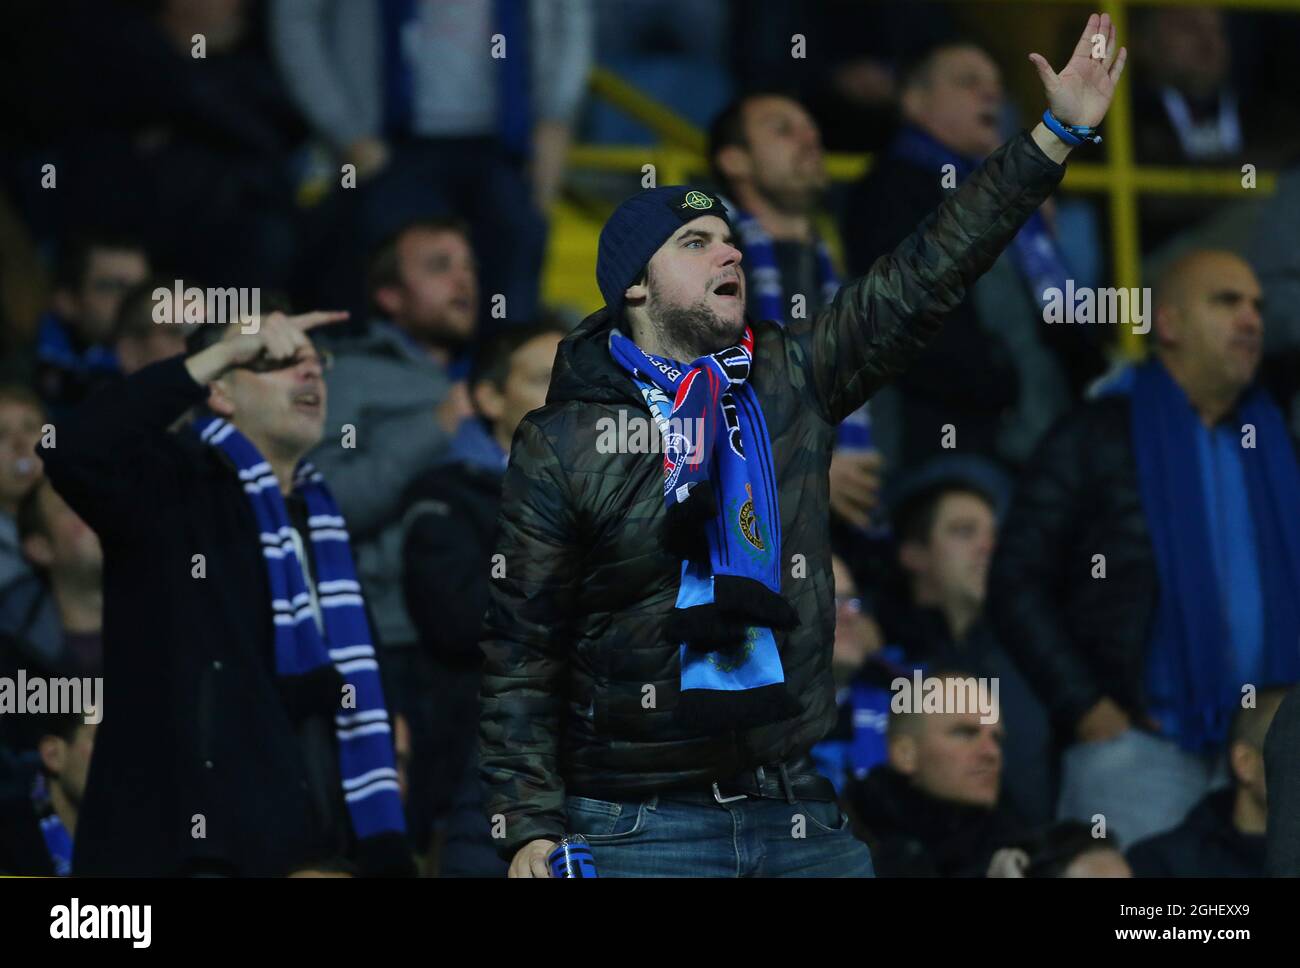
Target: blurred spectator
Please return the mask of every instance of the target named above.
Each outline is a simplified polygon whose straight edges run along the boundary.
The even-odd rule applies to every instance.
[[[1114,844],[1114,836],[1099,836],[1090,825],[1077,821],[1062,821],[1037,831],[1014,846],[1001,849],[995,854],[988,871],[988,877],[1061,878],[1132,878],[1133,873],[1124,857]]]
[[[1243,683],[1262,688],[1299,679],[1300,587],[1300,468],[1281,413],[1254,380],[1261,350],[1260,288],[1249,266],[1231,253],[1199,251],[1178,260],[1159,281],[1154,298],[1155,357],[1109,384],[1102,394],[1059,423],[1041,444],[1021,483],[993,565],[992,605],[999,635],[1033,684],[1059,727],[1076,742],[1065,754],[1059,814],[1086,820],[1098,813],[1135,842],[1169,829],[1224,778],[1221,755]]]
[[[985,613],[988,572],[997,538],[996,499],[975,470],[964,474],[957,468],[936,461],[899,486],[893,517],[903,589],[880,597],[879,617],[888,643],[899,646],[908,664],[958,664],[999,683],[1000,706],[1008,727],[1003,743],[1003,805],[1028,827],[1048,822],[1053,817],[1054,754],[1047,712],[1020,671],[997,640]]]
[[[871,401],[876,440],[890,465],[900,472],[954,448],[944,442],[946,425],[955,428],[955,450],[1020,465],[1051,422],[1069,407],[1071,386],[1079,386],[1102,369],[1099,352],[1089,345],[1098,327],[1044,326],[1041,293],[1052,286],[1064,290],[1071,270],[1064,261],[1060,239],[1042,211],[1032,217],[994,267],[974,284],[967,298],[947,317],[942,330],[915,365]],[[902,74],[899,86],[904,127],[866,177],[849,191],[842,229],[852,274],[861,274],[905,237],[1001,142],[997,123],[1003,91],[998,67],[981,48],[967,43],[950,43],[929,51]]]
[[[837,722],[831,731],[811,752],[819,772],[831,779],[840,793],[850,778],[862,778],[873,768],[888,759],[885,736],[890,697],[889,684],[896,676],[911,673],[892,664],[888,655],[882,655],[883,642],[881,631],[871,616],[865,613],[851,570],[840,556],[832,554],[832,571],[835,584],[836,621],[832,655],[832,675],[836,685]]]
[[[419,475],[443,458],[461,418],[469,412],[462,385],[452,384],[449,372],[452,360],[468,346],[476,331],[477,263],[462,223],[447,218],[413,222],[380,245],[370,260],[367,284],[375,314],[359,337],[337,343],[334,366],[327,378],[330,392],[327,432],[311,459],[328,480],[354,538],[359,573],[374,619],[383,654],[386,693],[394,709],[408,716],[417,762],[437,739],[429,733],[431,702],[427,673],[416,649],[417,635],[402,598],[403,495]],[[418,851],[426,850],[415,815],[411,815]]]
[[[1290,689],[1280,705],[1267,732],[1263,748],[1266,777],[1268,815],[1266,825],[1266,868],[1269,876],[1300,877],[1300,771],[1297,767],[1296,749],[1300,747],[1300,685]]]
[[[10,583],[28,574],[28,568],[21,551],[16,519],[20,501],[41,477],[41,465],[34,451],[45,423],[45,412],[38,398],[28,388],[15,384],[2,384],[0,388],[0,601]],[[11,631],[0,622],[0,631]]]
[[[99,676],[103,667],[102,629],[103,617],[103,553],[97,536],[43,477],[23,499],[18,516],[18,528],[24,552],[34,568],[44,576],[57,613],[60,634],[59,651],[53,664],[59,669],[76,676]],[[42,656],[49,663],[51,657]]]
[[[370,244],[395,229],[394,219],[458,214],[472,225],[474,246],[482,262],[482,324],[490,325],[490,296],[504,295],[508,320],[534,319],[546,232],[544,212],[560,190],[573,120],[581,100],[592,58],[593,20],[589,0],[405,0],[277,0],[271,7],[271,35],[281,73],[311,126],[354,171],[363,194],[363,242]]]
[[[0,803],[0,872],[13,875],[44,876],[68,876],[72,869],[74,841],[98,724],[85,722],[95,716],[77,713],[35,714],[24,732],[29,734],[39,757],[41,778],[30,797],[13,798]]]
[[[1245,144],[1242,127],[1241,106],[1229,80],[1232,52],[1226,30],[1224,12],[1210,7],[1178,7],[1141,11],[1134,24],[1135,74],[1135,154],[1139,162],[1156,165],[1176,165],[1199,162],[1228,163],[1241,155]]]
[[[406,535],[403,553],[406,602],[429,667],[431,723],[426,734],[433,742],[417,753],[416,766],[423,782],[421,808],[429,807],[423,823],[433,820],[446,830],[439,856],[439,873],[449,876],[504,876],[507,866],[496,854],[484,811],[477,757],[478,697],[482,658],[477,639],[487,605],[500,493],[511,440],[523,415],[544,405],[556,349],[566,330],[552,323],[511,328],[488,342],[479,352],[470,382],[476,415],[463,422],[447,456],[448,462],[418,479],[404,500]]]
[[[732,14],[725,0],[599,0],[593,4],[600,66],[610,70],[697,127],[705,128],[732,95],[733,81],[728,62],[735,35]],[[654,131],[605,99],[593,98],[586,109],[582,133],[586,141],[607,144],[653,144],[659,141]]]
[[[755,320],[772,319],[784,324],[795,318],[812,318],[830,303],[841,285],[828,248],[813,227],[828,180],[817,125],[796,100],[774,93],[751,93],[732,102],[714,121],[710,131],[709,160],[737,230],[745,267],[746,311]],[[878,503],[882,462],[878,451],[857,445],[862,426],[870,424],[866,407],[846,420],[830,467],[830,508],[844,523],[865,528]]]
[[[1229,736],[1227,754],[1233,781],[1232,789],[1213,792],[1196,805],[1179,826],[1166,833],[1137,844],[1128,851],[1128,861],[1137,877],[1265,877],[1265,838],[1268,811],[1263,747],[1270,725],[1287,690],[1270,688],[1255,695],[1253,705],[1238,709]]]
[[[847,808],[858,824],[857,833],[870,846],[876,876],[982,876],[995,850],[1015,831],[1014,822],[998,805],[1005,727],[994,708],[995,722],[982,723],[980,711],[891,711],[888,726],[888,763],[875,768],[865,779],[850,781],[844,793]],[[974,678],[966,671],[948,667],[926,676],[931,681],[968,680]]]
[[[49,481],[102,539],[105,563],[105,730],[99,738],[77,829],[76,874],[281,874],[319,860],[346,856],[364,873],[404,873],[413,870],[403,826],[391,734],[369,627],[343,521],[319,474],[300,462],[322,435],[327,395],[321,360],[306,331],[341,314],[317,313],[304,317],[264,316],[254,334],[236,326],[196,326],[191,355],[160,361],[109,387],[59,427],[58,445],[40,449]],[[175,434],[167,430],[190,408],[197,412],[194,424]],[[150,750],[149,769],[139,769],[141,750]],[[204,836],[195,836],[196,812],[202,816]]]
[[[1287,412],[1287,419],[1293,435],[1300,436],[1300,164],[1278,175],[1276,193],[1258,203],[1258,217],[1250,237],[1240,251],[1257,270],[1262,286],[1268,295],[1268,325],[1265,330],[1263,376],[1270,390]]]
[[[944,5],[931,3],[919,17],[911,0],[881,0],[868,4],[853,0],[823,0],[815,4],[793,4],[780,0],[746,0],[732,4],[737,41],[732,48],[741,85],[751,87],[761,83],[798,91],[821,127],[831,151],[879,150],[888,140],[897,124],[895,100],[898,67],[921,51],[952,36],[952,22]],[[803,38],[805,57],[791,56],[795,36]]]
[[[53,298],[53,311],[42,320],[37,339],[37,388],[56,421],[85,399],[93,388],[111,379],[119,370],[112,348],[113,326],[124,293],[148,277],[149,259],[141,244],[127,237],[92,232],[73,239],[61,249]]]
[[[186,323],[181,317],[182,307],[173,303],[171,316],[159,321],[159,303],[154,294],[160,288],[171,290],[175,281],[160,277],[154,277],[129,290],[123,299],[114,324],[112,346],[122,374],[128,376],[154,362],[183,354],[191,325],[201,325],[204,310],[199,312],[199,322]]]
[[[35,157],[57,163],[58,191],[39,191],[36,178],[24,179],[24,204],[35,224],[60,235],[90,212],[97,224],[139,231],[150,251],[221,285],[284,286],[299,248],[293,152],[306,130],[258,42],[256,7],[241,0],[151,0],[148,4],[123,0],[53,0],[32,24],[31,51],[17,51],[29,103],[20,108],[34,130]]]
[[[1134,19],[1134,155],[1140,164],[1169,166],[1212,166],[1232,170],[1248,162],[1260,169],[1272,168],[1292,158],[1296,145],[1294,104],[1278,99],[1265,89],[1244,97],[1234,82],[1233,45],[1229,36],[1227,15],[1217,8],[1196,6],[1143,10]],[[1142,198],[1142,243],[1147,250],[1159,246],[1183,229],[1206,220],[1223,209],[1230,199],[1198,196],[1193,207],[1184,196],[1156,195]]]

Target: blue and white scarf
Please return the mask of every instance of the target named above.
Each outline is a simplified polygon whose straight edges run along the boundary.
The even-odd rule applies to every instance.
[[[294,489],[305,501],[316,570],[314,591],[307,588],[304,564],[299,560],[288,510],[270,466],[255,447],[234,425],[214,416],[197,419],[194,428],[202,440],[222,451],[234,464],[259,526],[272,599],[276,674],[285,678],[304,676],[331,665],[355,692],[355,708],[339,708],[335,714],[338,763],[345,801],[357,840],[382,834],[405,832],[390,726],[362,594],[355,572],[345,522],[323,479],[310,463],[303,461],[295,472]],[[317,599],[322,617],[323,635],[314,618],[312,600]]]
[[[787,312],[789,308],[776,259],[774,242],[755,216],[729,205],[733,223],[739,232],[746,265],[746,278],[754,285],[760,318],[773,320],[784,326],[789,322]],[[837,433],[837,448],[855,451],[870,451],[873,446],[869,403],[864,405],[840,423]],[[817,238],[815,248],[822,305],[829,305],[842,285],[825,241]]]
[[[681,693],[675,716],[681,724],[707,731],[749,727],[797,716],[801,708],[786,688],[775,632],[798,624],[797,613],[781,594],[781,526],[770,439],[758,397],[747,381],[752,361],[753,333],[747,326],[740,344],[696,360],[688,366],[647,353],[616,329],[609,336],[610,355],[632,375],[663,434],[667,544],[683,554],[677,604],[664,630],[670,639],[680,642]]]
[[[746,277],[754,287],[760,319],[770,319],[785,325],[789,308],[783,287],[773,241],[756,217],[733,207],[732,220],[740,236],[746,267]],[[823,304],[829,304],[839,290],[840,281],[835,271],[829,250],[824,241],[818,239],[815,244],[818,278]]]

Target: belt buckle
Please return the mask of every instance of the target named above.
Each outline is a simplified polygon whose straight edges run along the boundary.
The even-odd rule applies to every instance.
[[[748,795],[743,793],[735,796],[723,797],[719,788],[718,782],[714,781],[712,784],[713,795],[716,802],[720,804],[724,804],[744,799],[748,799]]]

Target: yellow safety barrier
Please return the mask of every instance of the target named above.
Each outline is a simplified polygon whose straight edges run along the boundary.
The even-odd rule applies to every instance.
[[[1137,202],[1142,195],[1241,196],[1243,173],[1235,169],[1219,170],[1144,166],[1134,163],[1131,78],[1118,87],[1104,127],[1108,151],[1104,163],[1071,162],[1062,185],[1068,190],[1106,194],[1112,247],[1113,286],[1138,289],[1141,285],[1141,251]],[[568,161],[574,169],[621,172],[640,176],[646,164],[654,164],[656,184],[677,184],[707,172],[705,135],[698,128],[604,67],[591,72],[590,91],[649,128],[662,143],[644,147],[573,145]],[[599,307],[601,300],[593,279],[597,236],[602,220],[562,202],[552,212],[552,239],[545,272],[544,297],[550,301],[570,304],[588,311]],[[1127,20],[1130,8],[1144,6],[1206,6],[1245,11],[1300,11],[1300,0],[1101,0],[1100,10],[1109,14],[1122,41],[1132,37]],[[870,155],[831,154],[826,159],[829,176],[836,181],[857,180],[871,168]],[[1142,338],[1127,324],[1120,329],[1120,350],[1132,359],[1143,353]],[[1276,176],[1273,172],[1258,171],[1253,192],[1265,196],[1276,190]],[[1034,0],[1040,4],[1077,6],[1083,13],[1098,6],[1082,0]],[[1013,2],[1017,0],[985,0],[989,2]]]

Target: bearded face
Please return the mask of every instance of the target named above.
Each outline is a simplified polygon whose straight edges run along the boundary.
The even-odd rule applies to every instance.
[[[646,311],[661,346],[674,348],[683,362],[720,350],[737,342],[743,332],[746,291],[744,273],[740,266],[741,254],[735,246],[727,223],[715,216],[705,216],[683,225],[656,253],[648,265]]]

